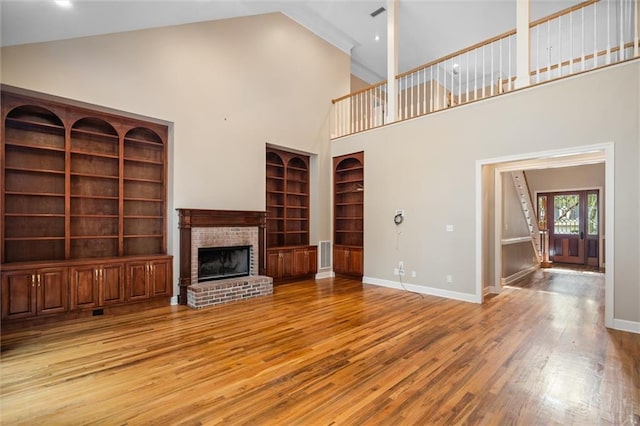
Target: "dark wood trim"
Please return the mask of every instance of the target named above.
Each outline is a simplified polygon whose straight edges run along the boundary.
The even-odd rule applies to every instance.
[[[187,305],[187,288],[191,283],[191,229],[203,227],[259,227],[258,240],[259,251],[258,262],[258,273],[266,276],[266,248],[265,243],[266,221],[266,212],[261,211],[216,210],[194,209],[176,209],[179,215],[180,243],[180,264],[179,293],[179,304]]]

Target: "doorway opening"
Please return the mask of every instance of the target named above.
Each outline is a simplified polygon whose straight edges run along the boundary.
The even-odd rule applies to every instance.
[[[592,190],[537,193],[537,215],[540,231],[546,231],[548,236],[549,260],[554,263],[581,265],[595,267],[600,267],[600,192],[597,188]]]

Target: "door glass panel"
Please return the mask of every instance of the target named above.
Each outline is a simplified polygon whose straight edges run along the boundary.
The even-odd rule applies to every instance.
[[[547,219],[546,215],[547,211],[547,195],[542,195],[538,197],[538,226],[540,230],[547,230]]]
[[[575,235],[579,234],[579,207],[580,197],[577,195],[558,195],[554,196],[554,234],[568,234]]]
[[[598,193],[590,193],[587,197],[587,212],[588,222],[587,229],[588,235],[598,235],[599,232],[598,227],[599,223],[598,218]]]

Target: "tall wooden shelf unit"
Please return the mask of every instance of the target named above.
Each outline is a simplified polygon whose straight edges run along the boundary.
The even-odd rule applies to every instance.
[[[363,276],[363,263],[364,175],[364,153],[361,152],[334,158],[334,273],[339,274],[359,277]]]
[[[266,237],[267,253],[267,274],[275,279],[291,279],[311,275],[317,271],[317,247],[309,245],[309,156],[268,148],[266,152],[266,200],[267,220]]]
[[[74,106],[61,100],[51,100],[2,87],[2,220],[0,253],[2,264],[2,322],[27,319],[44,321],[54,316],[78,317],[89,310],[153,299],[168,299],[172,292],[171,257],[166,255],[166,184],[167,126]]]

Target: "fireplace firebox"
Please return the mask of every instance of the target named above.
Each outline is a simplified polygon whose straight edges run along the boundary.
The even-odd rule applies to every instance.
[[[210,281],[245,276],[249,276],[251,272],[251,245],[245,246],[213,247],[202,247],[198,248],[198,282]]]

